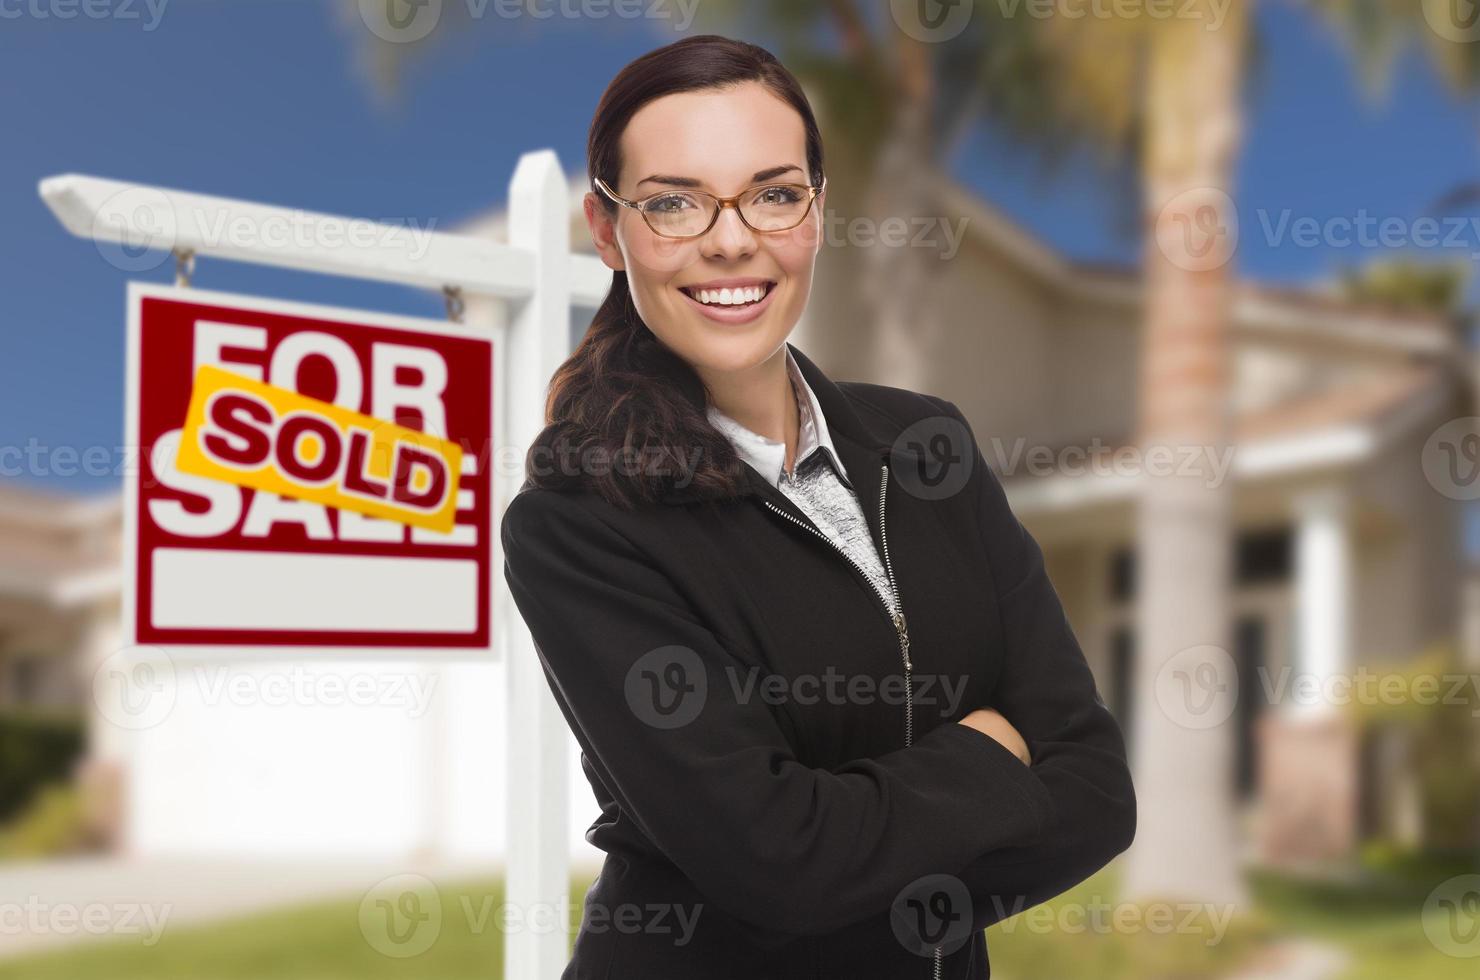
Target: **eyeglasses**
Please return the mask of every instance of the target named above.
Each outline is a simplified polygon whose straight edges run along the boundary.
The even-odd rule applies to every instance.
[[[714,226],[723,207],[734,206],[746,227],[761,233],[782,231],[797,227],[808,215],[812,202],[826,186],[826,176],[820,186],[789,183],[758,184],[732,197],[721,197],[698,190],[667,190],[638,200],[624,199],[600,178],[594,178],[595,185],[617,204],[637,210],[649,227],[659,236],[678,239],[695,238],[705,234]]]

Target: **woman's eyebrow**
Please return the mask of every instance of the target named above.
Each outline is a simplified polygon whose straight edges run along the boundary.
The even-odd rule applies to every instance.
[[[699,188],[703,182],[694,178],[659,174],[643,178],[638,184],[650,182],[680,187]],[[763,182],[771,179],[793,170],[800,172],[802,168],[795,165],[781,165],[756,172],[750,179],[754,182]]]

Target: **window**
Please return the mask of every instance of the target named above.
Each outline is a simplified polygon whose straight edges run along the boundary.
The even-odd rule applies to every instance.
[[[1235,548],[1235,584],[1239,586],[1285,581],[1291,577],[1293,556],[1291,531],[1285,527],[1241,533],[1237,536]]]
[[[11,689],[13,693],[12,701],[16,704],[23,705],[34,704],[40,693],[40,665],[36,657],[17,659],[11,666]]]
[[[1257,789],[1258,759],[1257,727],[1261,708],[1260,683],[1267,661],[1267,625],[1263,616],[1247,615],[1238,618],[1234,624],[1235,652],[1240,696],[1237,701],[1235,780],[1235,790],[1239,799],[1248,800]]]
[[[1120,626],[1113,630],[1109,638],[1110,700],[1108,706],[1120,725],[1129,750],[1132,729],[1133,695],[1135,679],[1134,672],[1135,659],[1133,630],[1128,626]]]
[[[1135,597],[1135,577],[1136,567],[1134,549],[1130,546],[1121,546],[1110,555],[1108,577],[1110,599],[1114,602],[1127,602]]]

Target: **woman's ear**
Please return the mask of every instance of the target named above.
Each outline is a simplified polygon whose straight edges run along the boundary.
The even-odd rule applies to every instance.
[[[619,246],[616,240],[615,216],[609,213],[602,199],[594,192],[587,192],[583,199],[583,208],[593,242],[598,254],[606,266],[615,271],[625,271],[625,263]]]

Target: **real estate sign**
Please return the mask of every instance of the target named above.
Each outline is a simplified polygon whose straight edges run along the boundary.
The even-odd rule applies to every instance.
[[[134,283],[129,288],[126,441],[139,452],[125,479],[125,638],[129,643],[201,647],[490,649],[494,341],[457,324]]]

